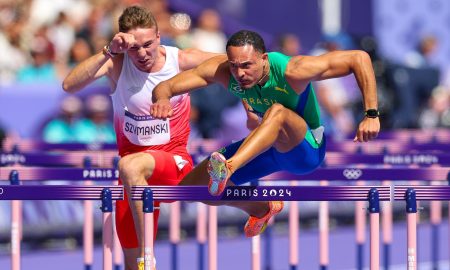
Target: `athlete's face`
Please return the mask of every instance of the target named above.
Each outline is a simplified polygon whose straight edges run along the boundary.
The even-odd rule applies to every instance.
[[[132,61],[139,70],[146,72],[150,72],[151,68],[155,63],[157,59],[158,53],[158,48],[160,44],[160,35],[155,28],[136,28],[129,31],[128,33],[133,35],[135,40],[134,44],[128,49],[128,54]]]
[[[261,79],[264,75],[267,57],[267,53],[261,53],[255,50],[253,46],[249,45],[239,47],[231,46],[230,45],[227,49],[228,60],[231,73],[238,83],[242,89],[248,89],[256,85]]]

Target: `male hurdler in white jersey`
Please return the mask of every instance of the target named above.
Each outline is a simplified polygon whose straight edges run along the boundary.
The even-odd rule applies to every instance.
[[[77,92],[93,81],[103,76],[107,77],[111,85],[115,127],[119,152],[121,159],[119,163],[120,181],[125,187],[125,200],[116,202],[116,226],[125,257],[125,270],[143,269],[143,223],[142,202],[127,200],[132,185],[176,185],[192,168],[193,164],[186,148],[189,135],[189,120],[190,100],[187,94],[170,100],[173,106],[173,116],[166,120],[154,119],[149,116],[153,88],[159,83],[172,77],[181,71],[190,69],[215,55],[192,49],[182,50],[172,47],[161,46],[157,24],[152,14],[141,7],[133,6],[125,9],[119,19],[119,32],[103,50],[77,65],[64,80],[63,85],[64,90],[71,93]],[[155,225],[158,218],[159,211],[155,211]]]
[[[129,156],[130,163],[137,161],[135,156],[130,154],[145,152],[145,157],[153,158],[153,173],[146,179],[146,183],[154,185],[177,185],[182,178],[192,169],[193,165],[191,158],[186,149],[190,130],[189,124],[190,104],[190,98],[187,94],[171,100],[174,115],[169,119],[155,119],[150,116],[148,111],[150,107],[153,88],[159,83],[170,78],[179,72],[178,56],[180,51],[175,47],[161,46],[160,49],[164,50],[165,62],[161,69],[150,73],[139,70],[133,63],[126,52],[123,56],[122,69],[117,82],[116,91],[111,95],[114,109],[114,125],[116,133],[119,155],[122,157],[119,168],[128,171],[122,166]],[[132,248],[137,246],[138,240],[134,228],[133,218],[127,200],[117,202],[116,207],[117,211],[116,218],[118,235],[124,248]],[[155,225],[160,211],[155,211]],[[124,179],[119,179],[119,184],[125,184]]]
[[[152,103],[152,91],[157,84],[170,78],[179,73],[179,68],[178,57],[179,51],[176,47],[161,46],[165,53],[165,63],[159,71],[150,73],[139,70],[133,63],[128,55],[124,53],[123,60],[122,69],[117,83],[116,90],[112,95],[113,106],[114,110],[114,122],[119,150],[121,156],[131,153],[139,152],[143,149],[161,150],[183,154],[185,152],[190,129],[189,126],[190,98],[187,94],[179,96],[171,100],[174,115],[169,119],[164,120],[158,119],[153,119],[149,114],[149,109]]]

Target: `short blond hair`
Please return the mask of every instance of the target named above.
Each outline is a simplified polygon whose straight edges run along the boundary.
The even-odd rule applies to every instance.
[[[138,6],[130,6],[125,9],[119,18],[119,31],[125,33],[133,29],[138,28],[154,28],[157,32],[158,28],[156,20],[152,13],[142,7]]]

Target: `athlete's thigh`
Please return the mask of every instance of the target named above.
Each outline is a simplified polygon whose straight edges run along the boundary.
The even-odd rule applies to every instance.
[[[191,171],[180,181],[179,185],[187,186],[194,185],[208,185],[209,181],[209,175],[207,171],[207,167],[209,159],[210,158],[207,158],[200,163]]]
[[[262,153],[246,164],[234,172],[230,179],[234,185],[238,185],[255,180],[259,179],[274,172],[279,171],[280,167],[274,158],[274,149],[273,147]],[[234,143],[223,148],[219,150],[224,156],[227,160],[228,159],[233,156],[243,142],[244,139]]]
[[[305,139],[290,151],[282,153],[275,151],[274,154],[275,158],[280,165],[282,170],[285,170],[295,174],[303,174],[308,173],[316,169],[322,162],[324,158],[325,154],[326,144],[326,140],[324,136],[320,145],[314,138],[309,128]]]
[[[304,119],[292,110],[286,108],[284,111],[285,115],[285,121],[283,122],[282,129],[280,133],[278,138],[274,144],[274,147],[280,152],[285,152],[289,151],[295,147],[301,142],[302,142],[305,137],[306,133],[308,129],[308,126]]]
[[[182,158],[181,156],[171,153],[163,151],[157,150],[145,151],[154,158],[154,169],[151,177],[146,180],[149,185],[178,185],[182,178],[186,175],[191,171],[193,166],[189,158]],[[184,165],[177,164],[176,158],[179,161],[181,157],[184,161]]]

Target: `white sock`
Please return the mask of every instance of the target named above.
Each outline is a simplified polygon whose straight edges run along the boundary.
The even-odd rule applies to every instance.
[[[144,258],[142,257],[138,257],[137,260],[138,265],[140,262],[144,262]],[[156,259],[157,258],[153,257],[153,266],[156,267]]]

